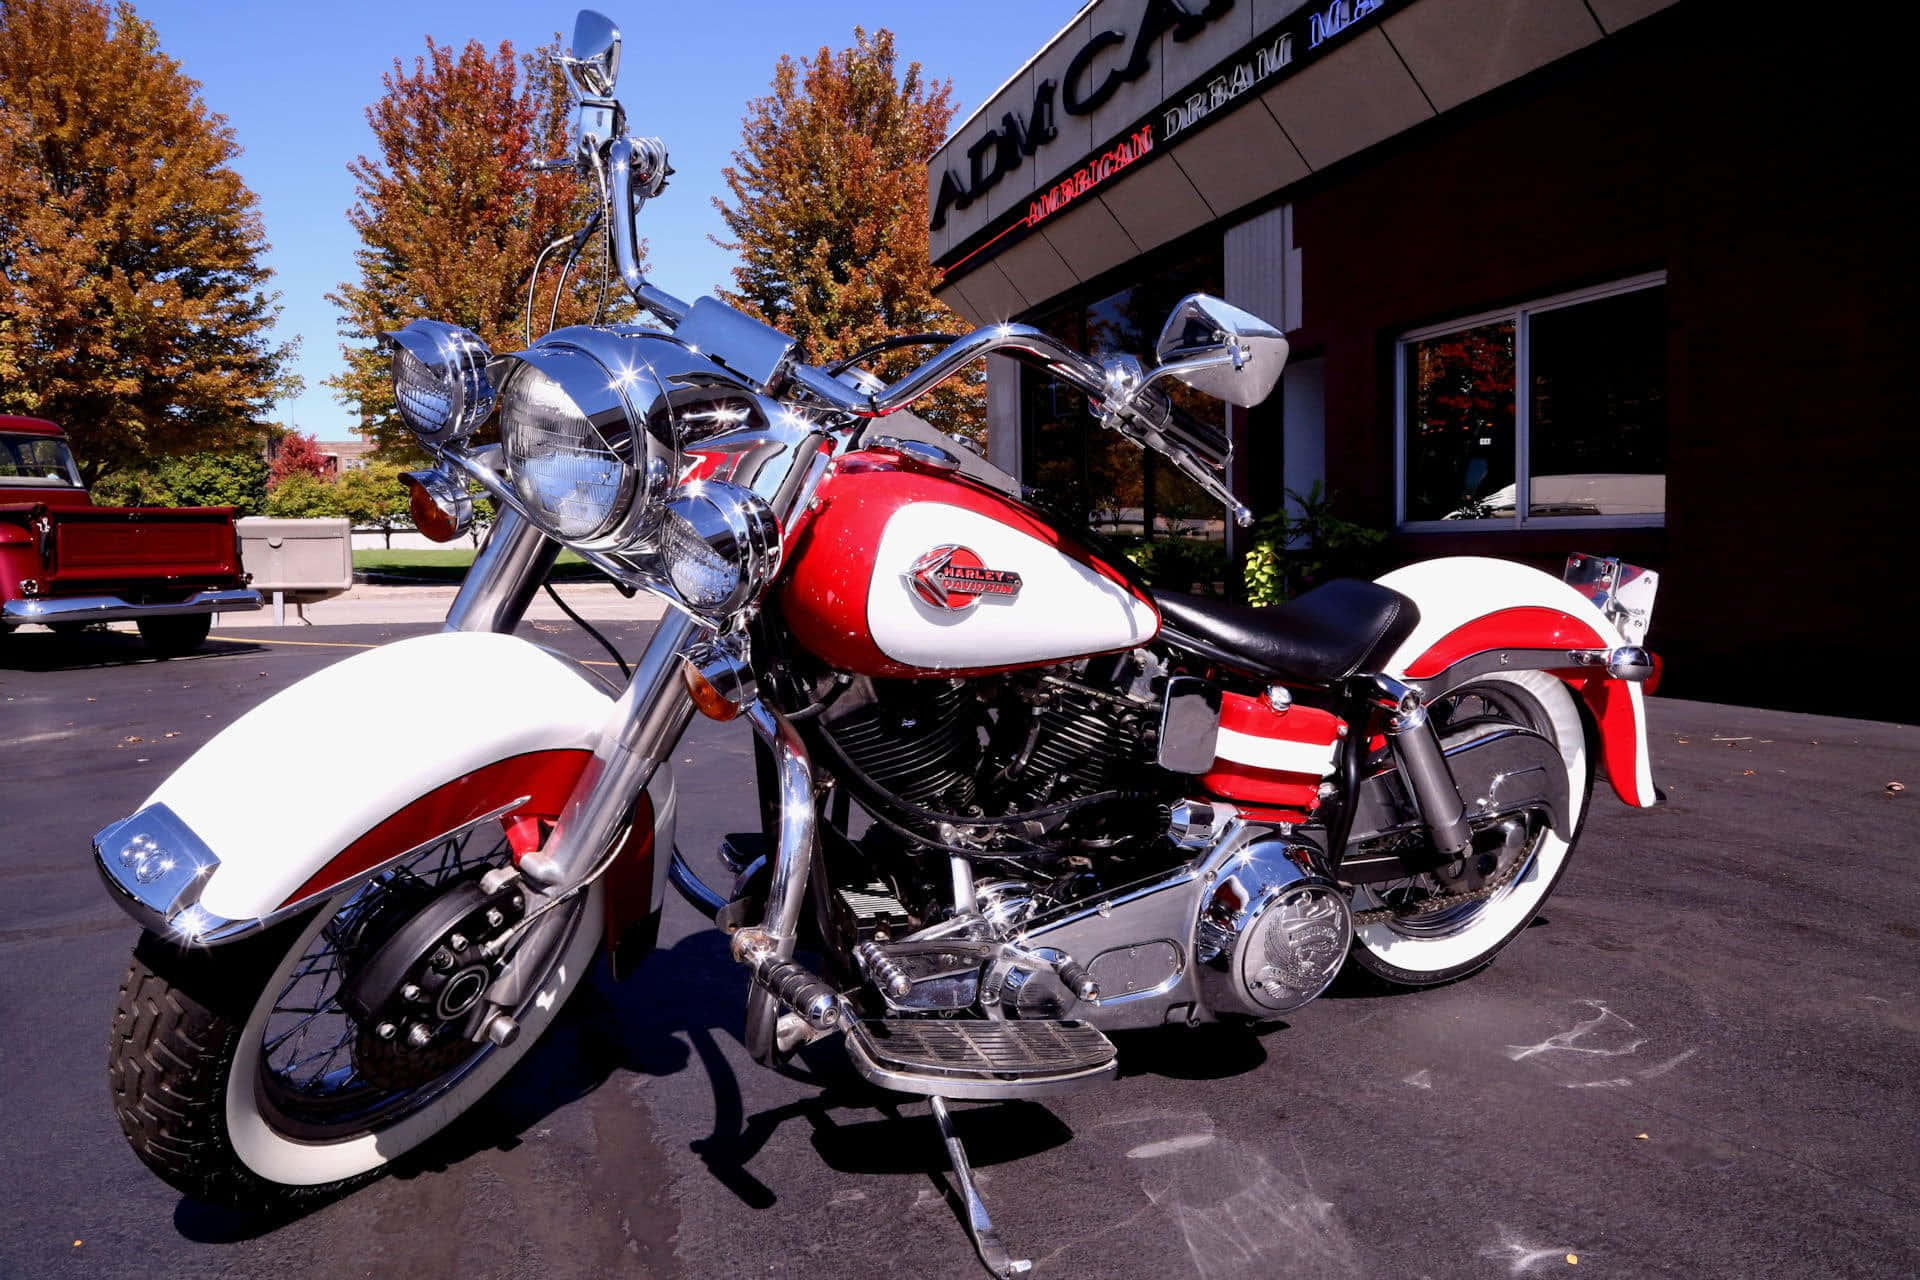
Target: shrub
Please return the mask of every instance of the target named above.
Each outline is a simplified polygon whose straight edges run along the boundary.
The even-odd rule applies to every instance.
[[[1170,538],[1145,542],[1128,549],[1125,554],[1153,587],[1187,593],[1214,594],[1216,583],[1224,578],[1227,568],[1226,552],[1221,544],[1196,539]]]
[[[1332,513],[1334,499],[1317,480],[1305,496],[1289,490],[1286,495],[1298,512],[1294,515],[1288,506],[1259,520],[1254,527],[1254,542],[1244,558],[1247,601],[1253,605],[1276,604],[1292,598],[1315,585],[1339,577],[1370,577],[1377,573],[1387,532],[1340,519]]]

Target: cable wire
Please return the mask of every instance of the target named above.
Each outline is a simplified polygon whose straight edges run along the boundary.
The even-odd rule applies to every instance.
[[[624,679],[630,681],[632,676],[631,669],[620,653],[606,637],[571,608],[557,593],[549,581],[542,585],[547,595],[564,614],[599,643],[612,658],[620,670]]]

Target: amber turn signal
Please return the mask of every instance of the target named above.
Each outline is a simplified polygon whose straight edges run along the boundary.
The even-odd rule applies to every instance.
[[[718,721],[728,721],[737,717],[741,709],[740,705],[730,701],[689,661],[683,664],[683,678],[696,709],[709,718]]]
[[[737,636],[698,643],[683,656],[683,677],[692,700],[701,713],[717,721],[730,721],[758,697],[757,681],[746,659],[744,645]]]
[[[408,488],[410,515],[416,530],[434,542],[452,542],[464,531],[457,506],[452,509],[438,501],[419,473],[405,473],[401,478]]]

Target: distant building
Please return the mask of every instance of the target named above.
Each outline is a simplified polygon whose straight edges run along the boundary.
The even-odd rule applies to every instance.
[[[365,467],[376,447],[373,443],[363,440],[349,441],[317,441],[319,449],[326,455],[328,476],[337,476],[343,472]]]
[[[1493,555],[1557,571],[1572,550],[1614,554],[1663,572],[1649,644],[1666,658],[1668,693],[1896,717],[1920,714],[1912,682],[1859,679],[1863,646],[1910,595],[1916,455],[1910,442],[1914,201],[1904,45],[1868,6],[1786,9],[1676,0],[1095,0],[956,130],[929,162],[930,256],[945,273],[939,295],[976,323],[1023,320],[1085,349],[1150,353],[1162,318],[1182,294],[1202,289],[1262,315],[1287,333],[1294,355],[1267,403],[1240,411],[1195,398],[1233,437],[1232,489],[1259,512],[1324,481],[1345,517],[1390,530],[1394,558]],[[1071,388],[999,356],[989,361],[990,456],[1001,467],[1094,513],[1123,507],[1163,533],[1199,499],[1177,475],[1089,422]]]

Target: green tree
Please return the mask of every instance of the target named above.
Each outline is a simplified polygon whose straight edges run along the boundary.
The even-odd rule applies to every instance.
[[[268,467],[255,447],[224,451],[205,451],[176,458],[163,459],[150,467],[114,472],[93,487],[93,499],[101,505],[202,507],[207,506],[233,506],[241,516],[261,515],[266,511]]]
[[[1305,496],[1289,489],[1285,494],[1298,514],[1282,509],[1257,521],[1252,531],[1253,542],[1244,559],[1246,593],[1250,605],[1279,604],[1317,585],[1338,577],[1371,577],[1378,569],[1388,532],[1349,522],[1333,514],[1334,498],[1317,480]]]
[[[255,197],[230,165],[240,151],[223,117],[208,111],[196,84],[161,50],[157,32],[125,3],[113,8],[104,0],[8,0],[0,6],[0,410],[48,416],[66,427],[87,483],[161,456],[241,446],[259,433],[271,402],[297,392],[298,382],[287,370],[294,346],[274,342],[270,330],[279,311],[262,258],[267,248]]]
[[[938,275],[929,262],[926,162],[943,139],[954,112],[950,81],[927,81],[916,62],[901,70],[891,31],[856,28],[854,45],[836,52],[824,46],[805,62],[784,54],[775,68],[770,94],[748,103],[741,143],[723,173],[732,201],[714,198],[732,239],[715,241],[741,257],[725,300],[793,336],[816,362],[848,354],[886,338],[927,331],[964,332],[969,326],[932,295]],[[984,377],[978,374],[952,380],[918,409],[937,425],[983,440]],[[930,354],[923,348],[893,355],[872,366],[889,376]]]
[[[327,297],[339,308],[347,370],[327,382],[383,452],[408,454],[414,446],[392,400],[389,356],[377,347],[377,336],[424,317],[470,327],[497,350],[522,347],[527,281],[543,245],[584,223],[594,207],[588,184],[572,173],[535,173],[531,164],[566,152],[570,103],[562,69],[551,62],[552,45],[519,59],[508,42],[491,52],[475,40],[458,50],[429,40],[409,72],[397,58],[383,80],[387,92],[367,110],[378,156],[361,156],[348,167],[357,182],[357,199],[348,216],[362,243],[355,255],[360,274]],[[559,324],[592,320],[603,298],[597,255],[605,252],[598,237],[560,298]],[[603,318],[622,319],[631,309],[612,297]],[[542,286],[558,284],[558,262],[550,258]]]
[[[411,527],[410,494],[399,478],[403,467],[391,462],[373,461],[343,473],[334,484],[338,514],[348,517],[356,528],[375,527],[383,532],[385,545],[390,548],[394,529]]]
[[[267,498],[266,513],[270,516],[284,518],[336,517],[346,513],[340,509],[336,484],[306,473],[294,473],[273,487]]]

